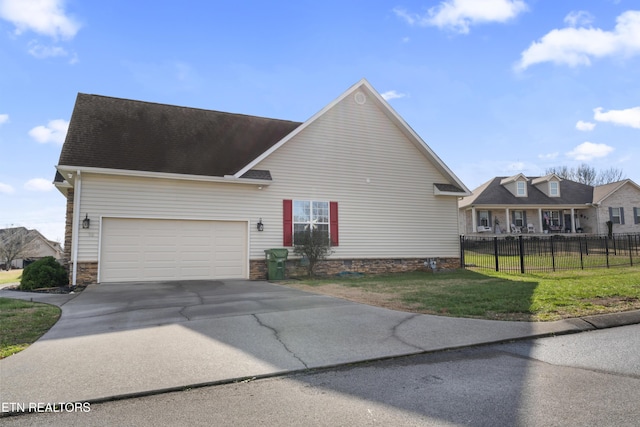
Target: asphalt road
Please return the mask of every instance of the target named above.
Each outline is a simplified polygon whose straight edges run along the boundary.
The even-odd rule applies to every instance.
[[[640,412],[640,325],[622,327],[564,336],[393,359],[301,374],[176,392],[91,405],[89,412],[27,414],[0,419],[0,424],[8,426],[91,426],[106,425],[133,426],[196,425],[341,426],[384,425],[405,426],[420,425],[457,426],[638,426]]]

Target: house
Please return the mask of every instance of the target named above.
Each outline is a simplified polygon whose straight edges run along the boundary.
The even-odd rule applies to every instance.
[[[8,257],[11,259],[11,268],[21,269],[33,262],[44,257],[51,256],[58,260],[62,260],[64,254],[60,243],[49,240],[36,230],[29,230],[24,227],[14,227],[12,228],[0,229],[0,269],[5,269]]]
[[[640,233],[640,186],[628,179],[604,185],[592,186],[561,178],[555,174],[538,177],[527,177],[521,173],[508,177],[495,177],[480,186],[459,201],[459,211],[460,229],[463,234],[480,233],[519,233],[526,232],[543,233],[574,233],[579,232],[601,234],[609,233],[606,222],[612,221],[614,233]]]
[[[55,185],[67,197],[66,246],[72,284],[102,282],[234,278],[264,279],[267,272],[264,250],[284,247],[292,250],[295,231],[311,227],[329,232],[334,252],[322,266],[325,273],[348,271],[379,272],[421,269],[427,260],[438,258],[441,265],[460,265],[456,199],[469,193],[467,188],[364,78],[304,123],[84,94],[78,95],[57,169]]]

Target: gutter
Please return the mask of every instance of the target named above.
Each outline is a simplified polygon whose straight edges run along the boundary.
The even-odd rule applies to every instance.
[[[96,167],[89,167],[66,165],[59,165],[55,167],[63,176],[70,171],[76,171],[79,177],[80,170],[86,173],[132,177],[151,178],[196,181],[220,183],[245,184],[264,186],[268,186],[274,182],[270,180],[247,178],[240,178],[233,175],[225,175],[224,177],[214,176],[209,176],[185,174],[161,172],[155,172],[131,170],[102,168]]]

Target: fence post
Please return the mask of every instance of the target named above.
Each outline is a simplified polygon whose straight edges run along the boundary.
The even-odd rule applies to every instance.
[[[584,270],[583,256],[582,243],[582,237],[578,237],[580,252],[580,260],[581,270]],[[586,236],[585,238],[585,244],[586,242]]]
[[[497,236],[495,237],[494,238],[494,246],[495,266],[495,271],[498,272],[499,272],[499,257],[498,244],[498,240]]]
[[[464,235],[461,235],[460,238],[460,268],[464,269],[465,267],[465,259],[464,261],[465,255],[465,246],[464,248],[465,240]]]
[[[628,236],[627,234],[628,240],[628,247],[630,259],[630,266],[633,266],[633,258],[632,249],[631,234],[629,234]]]
[[[556,272],[555,271],[555,261],[554,246],[553,242],[554,238],[554,235],[551,235],[549,240],[550,242],[551,253],[552,261],[552,271]]]
[[[520,235],[518,236],[519,240],[519,245],[520,265],[520,269],[522,274],[526,273],[525,272],[524,259],[524,252],[523,237],[524,236]]]
[[[608,240],[609,240],[608,236],[604,238],[605,240],[605,244],[606,262],[606,267],[609,268],[609,247]]]
[[[589,252],[587,236],[583,237],[585,238],[585,253],[588,257],[589,256]]]

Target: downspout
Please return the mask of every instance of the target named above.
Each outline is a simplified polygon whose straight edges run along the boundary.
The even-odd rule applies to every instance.
[[[81,173],[79,169],[76,174],[74,189],[74,206],[72,228],[72,261],[73,265],[72,272],[72,288],[75,288],[77,283],[77,267],[78,251],[79,233],[80,211],[81,189]]]

